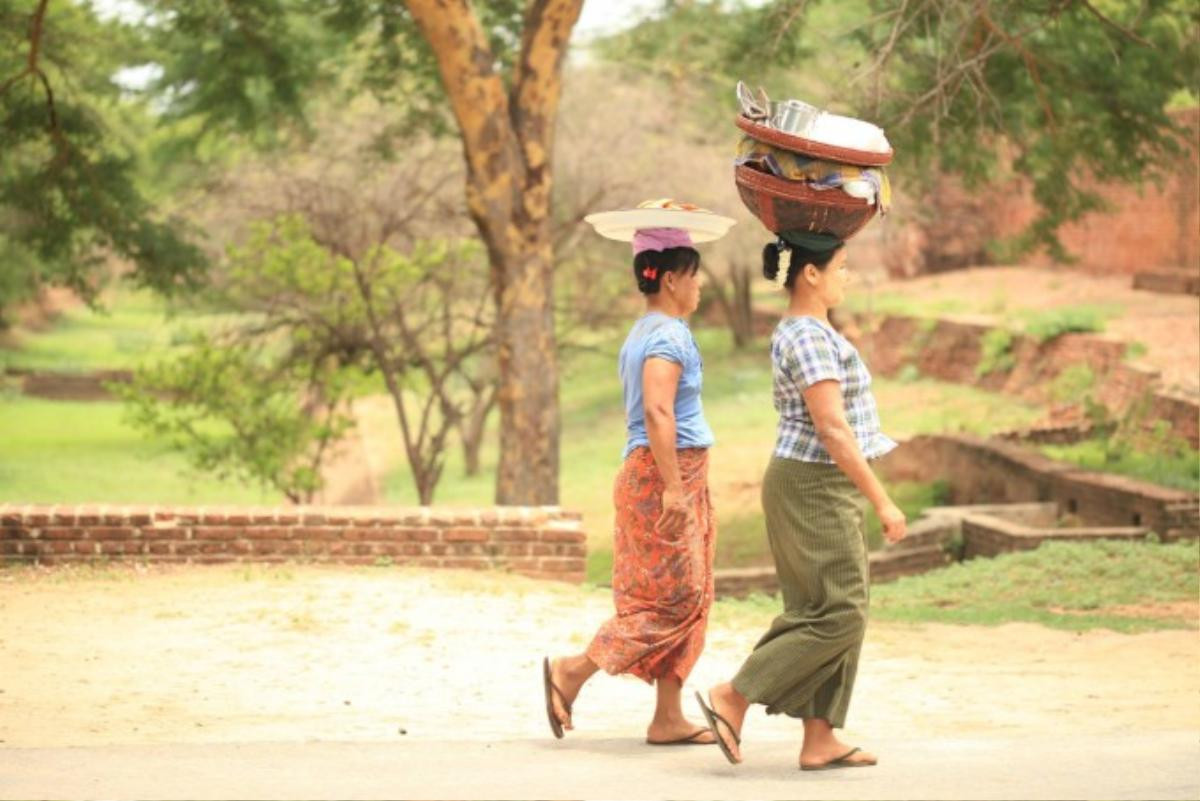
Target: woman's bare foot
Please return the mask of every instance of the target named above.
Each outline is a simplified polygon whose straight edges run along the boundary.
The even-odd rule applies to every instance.
[[[557,658],[551,661],[550,671],[552,684],[563,694],[552,693],[553,712],[565,730],[572,730],[573,726],[570,708],[574,703],[584,683],[599,669],[587,656]]]
[[[739,741],[745,715],[750,702],[734,689],[731,683],[726,682],[709,689],[708,698],[712,708],[729,726],[717,719],[717,731],[736,764],[742,761]]]
[[[660,744],[678,742],[693,742],[699,744],[714,744],[716,741],[708,727],[701,724],[694,723],[681,716],[677,720],[661,721],[656,718],[648,727],[646,735],[647,742]]]
[[[706,724],[699,724],[689,721],[684,715],[681,702],[682,688],[682,681],[677,675],[669,675],[655,679],[656,703],[654,715],[647,732],[647,743],[679,743],[712,744],[716,741]]]
[[[833,729],[827,721],[820,719],[810,719],[805,721],[805,736],[799,759],[801,768],[811,770],[838,763],[842,766],[851,767],[871,766],[877,764],[877,758],[872,754],[844,743],[837,738]]]

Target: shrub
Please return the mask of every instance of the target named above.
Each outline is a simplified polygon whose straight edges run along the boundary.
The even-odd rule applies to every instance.
[[[976,376],[981,377],[997,371],[1008,371],[1015,365],[1015,357],[1012,351],[1014,339],[1013,334],[1005,328],[993,328],[981,339],[981,358],[975,369]]]
[[[1039,342],[1046,342],[1068,333],[1090,333],[1103,331],[1105,319],[1114,311],[1110,308],[1097,306],[1076,306],[1034,313],[1025,317],[1025,333]]]

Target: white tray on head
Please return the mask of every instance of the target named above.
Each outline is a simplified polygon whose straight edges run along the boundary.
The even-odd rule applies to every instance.
[[[662,208],[638,208],[589,214],[584,218],[600,235],[610,239],[627,242],[632,241],[635,232],[642,229],[661,228],[686,229],[695,243],[710,242],[722,238],[737,221],[702,209],[685,210]]]

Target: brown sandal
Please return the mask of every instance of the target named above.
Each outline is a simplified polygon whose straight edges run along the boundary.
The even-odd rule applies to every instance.
[[[544,656],[543,663],[543,680],[546,710],[550,727],[555,737],[560,739],[564,736],[562,723],[556,715],[553,704],[553,694],[557,694],[567,714],[571,716],[572,708],[565,695],[552,681],[550,660]]]
[[[704,742],[696,739],[700,736],[710,732],[709,728],[705,727],[697,730],[688,736],[672,740],[651,740],[647,738],[645,742],[649,745],[660,746],[691,745],[711,745],[716,743]]]
[[[707,704],[701,694],[697,691],[695,696],[709,727],[715,738],[717,744],[728,761],[732,764],[738,764],[717,726],[718,722],[722,723],[728,729],[736,744],[740,745],[740,735],[728,721]]]
[[[843,768],[850,768],[869,767],[877,764],[875,760],[869,761],[862,760],[858,761],[850,761],[850,757],[861,751],[861,748],[856,747],[841,756],[824,763],[807,766],[801,763],[800,768],[803,771],[816,771]]]

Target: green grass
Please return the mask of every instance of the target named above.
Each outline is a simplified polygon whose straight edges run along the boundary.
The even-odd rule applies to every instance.
[[[1094,304],[1073,306],[1034,312],[1027,312],[1017,315],[1022,324],[1024,333],[1040,342],[1045,342],[1067,333],[1090,333],[1103,331],[1107,320],[1123,313],[1122,307],[1115,304]]]
[[[1195,600],[1200,589],[1200,560],[1195,542],[1166,545],[1132,542],[1099,542],[1095,543],[1048,543],[1033,551],[1003,555],[994,559],[977,559],[953,565],[947,568],[874,588],[872,616],[881,620],[983,624],[1024,621],[1072,630],[1103,627],[1125,632],[1196,625],[1196,621],[1173,621],[1142,617],[1118,616],[1105,611],[1115,606]]]
[[[1096,379],[1094,371],[1085,363],[1077,363],[1067,367],[1052,380],[1049,386],[1049,394],[1055,401],[1060,403],[1076,401],[1086,396],[1095,387]]]
[[[1070,445],[1043,445],[1040,450],[1051,458],[1076,464],[1087,469],[1123,475],[1190,492],[1200,492],[1200,452],[1184,447],[1153,452],[1145,452],[1127,448],[1112,448],[1110,442],[1099,438],[1095,438]]]
[[[25,398],[9,394],[0,396],[0,502],[33,503],[227,504],[277,503],[279,498],[262,493],[257,489],[190,472],[183,458],[148,442],[122,420],[122,406],[115,402],[67,402]]]
[[[847,311],[878,316],[897,315],[931,320],[945,316],[962,315],[991,315],[1012,326],[1014,332],[1021,332],[1041,342],[1047,341],[1066,333],[1102,332],[1108,320],[1123,315],[1123,306],[1114,303],[1082,304],[1042,310],[1015,310],[1013,301],[1006,293],[995,293],[990,297],[928,298],[897,292],[884,292],[872,295],[864,292],[850,294],[846,303]],[[1005,339],[997,334],[993,345],[992,359],[1001,358],[1007,351],[1011,334]],[[1002,364],[991,369],[1005,369]]]
[[[1008,371],[1015,365],[1015,356],[1012,351],[1013,341],[1013,334],[1008,330],[1001,328],[995,328],[988,331],[981,339],[981,358],[975,369],[975,375],[981,377],[996,371]]]
[[[92,310],[82,306],[67,310],[45,331],[18,330],[10,338],[9,347],[0,348],[0,371],[10,368],[78,373],[106,369],[130,369],[163,350],[191,330],[217,325],[228,316],[186,313],[171,316],[164,301],[147,291],[118,291],[105,296],[103,309]]]
[[[981,625],[1027,622],[1073,631],[1103,628],[1130,633],[1160,629],[1196,627],[1197,620],[1158,617],[1134,610],[1119,615],[1116,607],[1195,600],[1200,592],[1200,555],[1194,542],[1168,545],[1124,542],[1091,543],[1048,543],[1033,551],[967,561],[939,570],[872,587],[870,618],[881,621]],[[715,605],[713,621],[725,625],[765,625],[778,611],[778,599],[761,595],[742,600],[721,600]]]
[[[958,298],[930,300],[886,292],[873,295],[867,292],[857,292],[849,294],[843,307],[847,311],[858,314],[868,313],[879,316],[932,317],[951,316],[971,312],[972,308],[968,300]]]

